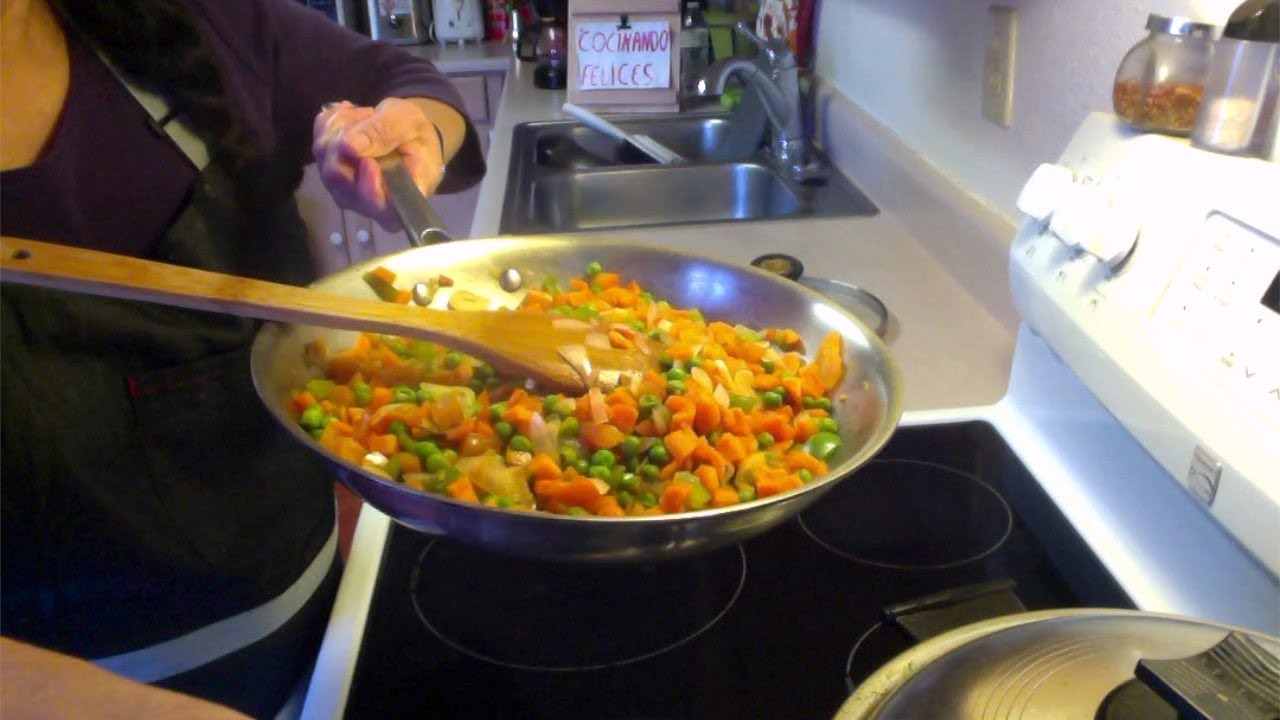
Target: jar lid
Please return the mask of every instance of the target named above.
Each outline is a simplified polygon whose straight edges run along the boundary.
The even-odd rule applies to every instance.
[[[1215,25],[1195,21],[1187,17],[1179,16],[1165,16],[1153,13],[1148,16],[1146,30],[1173,35],[1196,37],[1211,37],[1217,29]]]

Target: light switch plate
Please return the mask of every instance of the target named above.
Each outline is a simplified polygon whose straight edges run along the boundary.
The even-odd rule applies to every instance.
[[[1017,17],[1017,9],[1007,6],[991,5],[988,14],[988,41],[985,58],[982,95],[982,112],[984,117],[994,123],[1003,127],[1011,126],[1013,118],[1013,94]]]

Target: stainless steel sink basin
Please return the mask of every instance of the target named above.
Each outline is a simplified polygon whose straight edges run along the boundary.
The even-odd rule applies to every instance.
[[[819,153],[803,182],[782,175],[772,168],[763,149],[750,147],[742,158],[716,159],[716,150],[729,128],[727,115],[659,116],[618,122],[625,130],[646,134],[681,154],[687,162],[669,165],[655,164],[627,145],[572,121],[528,123],[515,128],[506,198],[499,230],[505,234],[564,232],[662,225],[790,218],[874,215],[878,209]]]

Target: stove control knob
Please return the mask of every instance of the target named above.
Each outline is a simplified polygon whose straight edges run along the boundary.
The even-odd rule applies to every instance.
[[[1081,240],[1080,247],[1112,268],[1118,267],[1128,258],[1136,243],[1141,228],[1141,224],[1136,214],[1128,211],[1124,207],[1108,206],[1101,215],[1094,232]]]
[[[1104,217],[1106,206],[1106,198],[1096,186],[1073,185],[1064,194],[1050,218],[1049,225],[1050,232],[1066,245],[1075,248],[1083,247],[1088,240],[1100,230],[1100,223]]]
[[[1073,181],[1073,173],[1067,168],[1060,165],[1046,163],[1040,165],[1033,173],[1024,186],[1015,202],[1018,209],[1040,222],[1046,221],[1061,204],[1072,189]]]

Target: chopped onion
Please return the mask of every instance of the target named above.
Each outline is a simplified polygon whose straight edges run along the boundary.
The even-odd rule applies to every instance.
[[[607,482],[598,478],[588,477],[588,481],[591,482],[602,496],[607,495],[611,489]]]
[[[554,457],[557,449],[554,436],[550,434],[548,425],[540,412],[533,412],[529,420],[529,438],[535,454],[546,454]]]
[[[564,359],[586,384],[590,384],[592,380],[592,367],[585,346],[579,345],[566,345],[557,348],[558,354]]]
[[[657,303],[651,303],[648,305],[645,322],[646,327],[650,328],[654,327],[656,319],[657,319],[658,307]]]
[[[668,430],[672,416],[671,411],[662,404],[652,410],[651,419],[654,425],[655,432],[660,435],[665,435]]]
[[[607,349],[612,347],[607,335],[600,333],[593,332],[587,334],[584,340],[584,344],[588,347]]]
[[[716,384],[712,394],[714,399],[721,408],[729,408],[731,399],[730,395],[722,384]]]
[[[588,323],[579,319],[563,317],[552,318],[551,324],[554,328],[566,330],[577,330],[588,331],[593,327]]]
[[[603,395],[598,388],[592,387],[588,394],[592,421],[595,423],[604,423],[608,422],[608,414]]]
[[[704,388],[709,391],[713,390],[714,385],[708,373],[701,367],[691,367],[689,374],[692,379]]]
[[[746,395],[753,393],[753,373],[749,370],[744,369],[736,372],[733,377],[733,384],[737,393]]]

